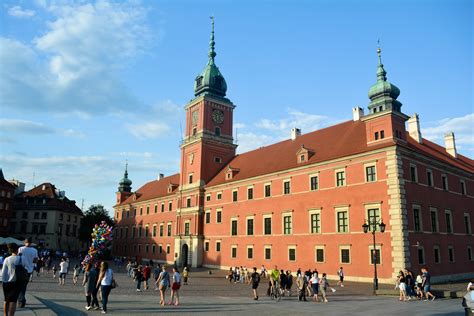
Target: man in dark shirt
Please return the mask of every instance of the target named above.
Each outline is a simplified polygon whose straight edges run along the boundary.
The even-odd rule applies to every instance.
[[[255,267],[253,268],[253,272],[251,275],[252,288],[254,296],[254,300],[258,300],[257,290],[260,280],[260,276],[257,272],[257,268]]]
[[[429,300],[431,298],[432,302],[436,298],[431,292],[430,274],[426,268],[422,268],[421,270],[422,274],[422,280],[423,278],[422,286],[425,294],[426,300]]]

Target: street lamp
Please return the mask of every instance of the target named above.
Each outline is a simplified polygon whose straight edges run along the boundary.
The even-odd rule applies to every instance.
[[[378,290],[378,286],[377,265],[376,242],[376,240],[375,233],[377,229],[377,225],[380,229],[380,233],[384,233],[386,226],[382,219],[378,220],[374,217],[371,221],[369,220],[362,225],[362,226],[364,233],[368,233],[370,227],[372,227],[373,243],[373,249],[372,258],[374,266],[374,277],[373,282],[374,290],[374,294],[376,294],[376,290]]]

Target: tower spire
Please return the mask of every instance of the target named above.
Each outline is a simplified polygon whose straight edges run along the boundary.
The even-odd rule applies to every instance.
[[[126,162],[124,176],[119,183],[119,186],[118,191],[121,192],[131,192],[131,188],[132,182],[128,177],[128,160],[126,160]]]
[[[380,47],[380,40],[378,40],[378,44],[377,51],[378,59],[379,63],[377,69],[377,81],[385,81],[387,80],[386,76],[386,72],[383,66],[382,62],[381,53],[382,51]]]
[[[125,170],[124,174],[124,178],[128,178],[128,160],[126,160]]]
[[[209,58],[209,62],[210,64],[214,64],[214,59],[216,55],[215,49],[214,32],[214,16],[212,16],[210,17],[211,21],[211,32],[210,43],[209,55],[208,53]]]

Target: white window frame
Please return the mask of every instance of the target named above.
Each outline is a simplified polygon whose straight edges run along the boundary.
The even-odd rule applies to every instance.
[[[246,258],[249,260],[253,260],[255,256],[254,250],[254,246],[252,245],[247,245],[246,250]],[[249,258],[248,255],[248,250],[251,249],[252,249],[252,258]]]
[[[249,215],[251,216],[246,216],[245,223],[245,235],[248,236],[253,236],[257,235],[255,233],[255,216],[253,215]],[[248,234],[248,220],[251,219],[253,220],[253,234],[251,235]]]
[[[263,256],[265,261],[271,261],[273,256],[271,255],[273,255],[272,250],[272,246],[270,245],[264,245],[264,252]],[[270,249],[270,257],[268,260],[266,257],[266,249]]]
[[[423,232],[423,221],[422,210],[421,205],[415,204],[412,205],[413,223],[414,223],[413,230],[415,232]],[[418,208],[419,214],[420,230],[418,231],[415,230],[415,216],[414,211],[415,207],[417,210]],[[430,215],[431,217],[431,212]]]
[[[446,215],[449,214],[450,220],[450,232],[448,232],[448,226],[446,222],[446,233],[450,234],[454,234],[453,214],[451,210],[449,209],[445,209],[445,222],[446,220]]]
[[[231,245],[231,251],[230,258],[233,259],[237,259],[238,255],[238,249],[237,245]],[[235,258],[233,255],[233,249],[237,249],[235,251]]]
[[[216,240],[215,243],[215,251],[217,252],[221,252],[222,248],[222,242],[219,238],[219,240]],[[217,248],[217,244],[219,244],[219,251]]]
[[[315,263],[325,263],[326,261],[326,255],[325,246],[323,245],[318,245],[314,247],[314,259]],[[319,250],[323,250],[323,261],[318,261],[317,255],[317,251]]]
[[[434,245],[433,248],[433,262],[436,264],[441,264],[442,260],[441,259],[441,249],[439,245]],[[438,250],[439,260],[440,261],[436,262],[435,250]]]
[[[271,198],[272,196],[272,184],[271,182],[267,182],[263,184],[263,197],[266,198]],[[268,196],[266,196],[266,186],[269,185],[270,187],[270,195]]]
[[[425,265],[426,263],[426,254],[425,250],[423,246],[418,246],[417,251],[417,259],[418,259],[417,261],[419,265]],[[423,260],[421,263],[419,260],[419,253],[420,249],[423,253]]]
[[[381,220],[382,218],[382,203],[376,202],[378,203],[368,203],[364,205],[365,209],[365,220],[367,224],[368,223],[369,217],[368,211],[372,209],[378,209],[378,219]],[[376,232],[380,232],[380,228],[377,224],[376,228]],[[370,233],[372,231],[371,228],[372,228],[371,225],[369,225],[369,229]]]
[[[206,224],[211,224],[211,210],[209,209],[205,211],[204,222]],[[207,222],[207,214],[209,214],[209,222]]]
[[[443,173],[442,175],[441,173],[441,189],[447,191],[449,191],[449,179],[447,174]],[[446,190],[444,187],[444,183],[443,179],[445,178],[446,180]]]
[[[262,218],[262,235],[265,236],[272,236],[274,234],[273,219],[273,214],[264,214]],[[271,220],[271,234],[265,234],[265,218],[270,218]]]
[[[372,260],[372,256],[371,255],[374,248],[374,246],[373,245],[369,245],[368,248],[368,260],[369,266],[373,266]],[[379,251],[380,257],[380,263],[376,263],[382,265],[383,264],[382,255],[382,245],[380,244],[376,244],[375,247],[375,249]]]
[[[438,233],[440,232],[439,225],[439,218],[438,209],[433,207],[430,207],[430,229],[432,233]],[[433,232],[432,225],[432,214],[433,212],[436,213],[436,232]]]
[[[322,223],[321,208],[317,208],[319,209],[311,209],[308,211],[309,219],[309,233],[313,235],[322,234]],[[312,232],[312,215],[314,215],[315,214],[319,214],[319,232]]]
[[[282,235],[293,235],[293,211],[288,211],[283,213],[282,212],[281,217],[282,231]],[[290,216],[290,225],[291,223],[290,229],[290,233],[286,233],[285,231],[285,227],[284,218],[288,216]]]
[[[335,207],[335,232],[338,234],[346,234],[351,232],[350,227],[350,213],[349,206],[342,206],[340,207]],[[339,232],[338,227],[338,218],[337,214],[338,212],[342,212],[345,211],[347,212],[347,232]]]
[[[467,260],[470,261],[474,261],[474,256],[472,248],[469,244],[466,249],[467,251]],[[470,251],[471,258],[469,258],[469,253]]]
[[[377,169],[377,162],[372,162],[370,163],[365,163],[364,166],[365,183],[368,183],[377,182],[378,179],[377,174],[378,174]],[[367,181],[367,167],[374,167],[375,169],[375,179],[372,181]]]
[[[317,173],[313,173],[309,174],[308,179],[308,185],[309,191],[318,191],[320,186],[319,172],[315,172]],[[316,189],[314,190],[311,189],[311,178],[313,177],[317,177],[317,182],[318,184]]]
[[[231,201],[234,203],[237,203],[239,200],[238,188],[236,189],[232,189]],[[234,192],[238,193],[236,195],[236,199],[234,202]]]
[[[218,191],[220,192],[216,192],[216,200],[222,200],[223,193],[221,192],[223,191]],[[219,197],[220,195],[220,199]]]
[[[239,236],[239,228],[238,230],[239,222],[238,217],[234,217],[230,218],[230,234],[231,232],[230,236]],[[237,222],[236,231],[236,235],[233,235],[232,230],[232,222],[235,221]]]
[[[419,181],[418,173],[418,169],[416,164],[410,163],[409,170],[410,179],[409,177],[410,182],[414,182],[412,181],[411,168],[414,167],[415,171],[415,179],[414,183],[418,183]]]
[[[433,173],[432,169],[426,169],[427,181],[427,186],[430,187],[434,187],[434,180]],[[431,185],[429,184],[431,181]],[[429,178],[430,180],[427,179]]]
[[[247,200],[254,200],[255,198],[255,190],[253,185],[249,186],[247,186]],[[252,199],[249,199],[249,194],[248,196],[249,189],[252,189]]]
[[[287,178],[282,181],[282,195],[290,195],[292,190],[291,189],[291,178]],[[289,183],[289,192],[287,193],[285,193],[285,183]]]
[[[468,195],[467,190],[466,182],[462,179],[460,179],[460,191],[461,195]],[[462,189],[464,186],[464,194],[462,191],[463,189]]]
[[[339,245],[339,264],[341,264],[348,265],[352,263],[352,256],[351,245]],[[349,251],[349,262],[345,263],[342,262],[342,250],[346,250],[347,248]]]
[[[334,183],[336,188],[339,187],[343,187],[347,186],[347,176],[346,169],[345,167],[343,168],[334,169]],[[344,173],[344,183],[342,185],[338,185],[337,173],[342,172]]]
[[[472,227],[471,218],[469,213],[464,212],[463,219],[463,221],[464,231],[466,227],[465,226],[465,218],[469,219],[468,220],[468,231],[465,231],[466,236],[467,235],[471,235],[472,233]]]
[[[447,248],[448,250],[448,262],[451,263],[455,263],[456,261],[455,255],[454,246],[450,245],[449,244]],[[452,251],[452,258],[453,256],[452,260],[453,258],[452,262],[450,259],[449,252],[450,248]]]
[[[203,245],[203,251],[205,252],[209,252],[210,250],[210,241],[209,239],[205,239]],[[206,243],[207,245],[207,251],[206,248]]]
[[[216,224],[222,224],[222,208],[217,208],[216,211]],[[219,216],[218,218],[217,213],[221,212],[219,213],[221,213],[220,219],[220,223],[218,220]]]
[[[295,245],[289,245],[287,249],[288,249],[287,252],[287,256],[288,256],[287,258],[288,262],[297,262],[297,246]],[[294,249],[295,254],[295,258],[294,260],[290,260],[290,250],[291,250]]]

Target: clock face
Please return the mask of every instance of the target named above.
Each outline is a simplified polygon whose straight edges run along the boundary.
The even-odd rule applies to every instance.
[[[212,113],[212,118],[214,122],[219,124],[223,122],[224,120],[224,114],[221,110],[215,109]]]
[[[195,110],[192,114],[192,123],[193,125],[197,125],[199,113],[197,109],[196,112]]]

